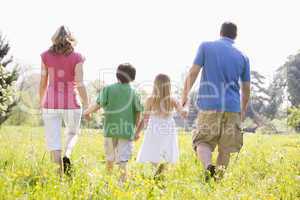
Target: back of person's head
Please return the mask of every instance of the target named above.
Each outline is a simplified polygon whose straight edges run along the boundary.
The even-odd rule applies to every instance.
[[[67,27],[63,25],[64,26],[60,26],[52,37],[52,46],[50,47],[50,51],[55,54],[59,54],[68,55],[74,51],[74,46],[76,45],[76,41],[72,34]]]
[[[160,114],[164,115],[168,115],[172,111],[171,100],[171,84],[169,76],[168,76],[164,74],[158,74],[155,79],[154,81],[154,85],[151,100],[152,98],[151,106],[153,110],[151,111],[157,112]]]
[[[129,63],[122,63],[124,64],[120,64],[117,69],[116,76],[119,82],[123,84],[128,83],[129,83],[135,80],[136,73],[136,69]]]
[[[237,34],[237,27],[234,23],[230,22],[226,22],[224,23],[223,23],[221,27],[220,34],[223,37],[227,37],[234,40],[235,38],[236,40]]]

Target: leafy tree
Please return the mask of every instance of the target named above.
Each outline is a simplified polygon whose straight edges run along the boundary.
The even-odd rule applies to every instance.
[[[285,64],[277,69],[273,80],[268,89],[268,91],[270,98],[268,105],[265,111],[266,115],[271,119],[275,119],[276,115],[280,110],[280,106],[284,104],[283,103],[287,104],[285,106],[291,105],[292,107],[296,107],[300,106],[300,87],[299,83],[300,79],[300,51],[298,54],[289,56]],[[287,114],[293,114],[294,112],[290,110]],[[286,95],[288,102],[284,102]]]
[[[284,71],[280,67],[276,72],[272,82],[268,85],[266,85],[265,78],[264,76],[260,74],[256,71],[251,71],[251,97],[250,106],[247,115],[251,118],[256,121],[257,125],[261,121],[261,117],[266,117],[272,120],[277,116],[281,105],[282,105],[284,99],[285,77]]]
[[[288,125],[292,127],[298,132],[300,132],[300,108],[298,107],[293,107],[288,110],[288,117],[287,121]]]
[[[0,125],[5,121],[7,120],[11,113],[12,109],[17,103],[17,101],[15,97],[14,87],[13,86],[18,77],[18,71],[15,67],[12,71],[7,70],[7,68],[8,64],[12,62],[12,57],[8,57],[8,53],[10,49],[10,47],[8,43],[2,35],[1,33],[0,36]]]
[[[283,73],[286,73],[286,82],[288,95],[288,99],[290,102],[292,106],[299,106],[300,104],[300,87],[299,83],[300,79],[300,52],[297,54],[289,57],[287,62],[286,62],[282,68]]]
[[[39,104],[39,99],[36,94],[38,90],[40,78],[40,75],[36,73],[32,73],[32,67],[24,67],[22,72],[22,76],[18,80],[17,91],[18,89],[18,105],[12,109],[9,119],[4,123],[10,125],[23,125],[38,126],[42,125],[42,120],[41,116],[39,112],[40,111]]]
[[[98,80],[94,80],[90,82],[86,85],[90,100],[93,101],[95,101],[99,94],[101,90],[105,85],[106,84],[102,81]]]
[[[267,92],[269,96],[268,104],[265,110],[264,111],[265,115],[270,119],[274,119],[278,113],[280,108],[280,107],[284,101],[285,92],[286,84],[286,75],[284,70],[282,69],[284,68],[279,68],[276,72],[275,74],[272,82],[269,86],[267,90]]]
[[[288,99],[288,100],[291,105],[292,106],[296,107],[300,105],[300,87],[299,83],[300,79],[300,52],[295,55],[292,55],[288,57],[288,59],[285,64],[277,69],[272,85],[274,87],[270,89],[274,90],[274,92],[278,98],[274,100],[279,102],[283,102],[283,97],[285,93],[286,92]]]
[[[259,115],[263,114],[263,112],[265,109],[267,105],[267,103],[269,99],[269,95],[265,85],[266,85],[265,81],[265,77],[258,72],[256,71],[251,71],[251,98],[249,106],[247,113],[247,117],[249,117],[254,120],[255,124],[259,124]]]

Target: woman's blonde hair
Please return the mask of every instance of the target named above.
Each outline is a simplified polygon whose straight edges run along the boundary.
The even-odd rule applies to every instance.
[[[76,41],[75,39],[69,30],[66,26],[60,26],[55,33],[52,38],[53,45],[50,47],[50,51],[55,54],[60,54],[67,55],[71,54],[74,50],[74,46],[76,45]]]
[[[151,94],[149,105],[150,106],[149,110],[156,113],[160,115],[169,115],[173,108],[171,96],[171,84],[170,79],[167,75],[163,74],[158,74],[155,79],[154,84],[152,95]]]

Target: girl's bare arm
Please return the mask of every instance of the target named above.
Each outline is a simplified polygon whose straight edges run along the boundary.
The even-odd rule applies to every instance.
[[[150,101],[151,100],[147,99],[145,105],[145,111],[142,117],[142,120],[140,120],[139,124],[138,124],[136,129],[135,140],[138,140],[140,136],[140,134],[144,127],[146,127],[148,123],[150,115]]]

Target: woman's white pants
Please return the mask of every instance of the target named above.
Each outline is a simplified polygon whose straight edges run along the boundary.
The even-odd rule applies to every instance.
[[[77,141],[80,130],[80,125],[82,113],[82,109],[42,109],[42,116],[44,123],[46,144],[49,151],[62,150],[61,137],[62,122],[63,120],[66,128],[66,135],[65,156],[70,157],[72,150],[75,145]]]

